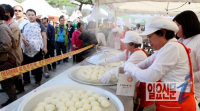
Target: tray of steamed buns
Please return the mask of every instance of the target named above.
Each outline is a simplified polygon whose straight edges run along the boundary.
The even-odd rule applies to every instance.
[[[104,84],[101,82],[101,78],[103,75],[104,74],[114,68],[116,67],[104,66],[89,65],[87,66],[80,66],[71,68],[68,73],[69,73],[69,77],[74,80],[81,83],[92,85],[115,85],[117,84],[117,80],[116,76],[113,76],[109,82],[108,84]]]
[[[123,105],[119,99],[113,94],[103,89],[91,86],[81,85],[76,84],[72,84],[70,85],[64,85],[51,87],[34,92],[33,94],[28,97],[21,103],[19,109],[18,107],[18,111],[124,111],[124,109]]]

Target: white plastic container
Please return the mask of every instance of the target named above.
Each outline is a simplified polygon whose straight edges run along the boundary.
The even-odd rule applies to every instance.
[[[109,98],[109,101],[116,107],[117,111],[124,111],[124,107],[120,100],[116,96],[109,92],[103,89],[91,86],[83,85],[73,84],[71,85],[63,85],[51,87],[38,91],[33,94],[24,100],[20,105],[18,109],[18,111],[32,111],[34,108],[39,102],[43,101],[45,97],[50,96],[52,93],[57,92],[64,90],[69,90],[73,89],[75,90],[92,91],[94,93],[98,94],[107,98]]]
[[[123,52],[122,51],[114,49],[104,49],[106,50],[102,50],[101,52],[94,55],[90,57],[86,58],[86,61],[92,64],[95,64],[95,66],[98,62],[99,61],[103,59],[109,58],[119,54]],[[112,63],[108,63],[104,65],[106,66],[121,66],[119,65],[123,64],[123,62],[116,62]]]

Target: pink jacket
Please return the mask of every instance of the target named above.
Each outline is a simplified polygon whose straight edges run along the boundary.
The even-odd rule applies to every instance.
[[[77,30],[75,31],[74,31],[72,35],[71,44],[75,44],[76,46],[77,47],[78,47],[79,50],[82,46],[82,40],[79,40],[78,38],[81,33]],[[72,51],[76,50],[76,49],[75,50],[72,46]]]

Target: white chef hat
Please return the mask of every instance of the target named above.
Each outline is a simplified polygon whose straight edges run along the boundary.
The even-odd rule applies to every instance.
[[[114,32],[118,32],[119,30],[117,28],[113,28],[112,30],[113,34]]]
[[[145,24],[145,31],[139,35],[143,36],[151,34],[157,31],[158,30],[165,29],[173,31],[176,33],[179,29],[177,25],[172,21],[166,18],[158,16],[154,16],[156,17],[152,17],[147,20]]]
[[[141,44],[142,42],[142,37],[140,36],[139,35],[137,32],[131,31],[127,31],[125,35],[125,38],[124,38],[120,40],[124,43],[128,43],[132,42],[137,44]]]
[[[128,27],[127,28],[131,29],[132,26],[130,22],[124,22],[123,25],[124,26]]]
[[[41,19],[49,19],[47,15],[42,15]]]
[[[68,18],[67,21],[72,22],[73,22],[71,18]]]

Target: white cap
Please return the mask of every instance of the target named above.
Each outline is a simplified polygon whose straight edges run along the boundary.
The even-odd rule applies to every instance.
[[[49,19],[47,15],[42,15],[41,19]]]
[[[72,22],[73,22],[69,17],[67,21]]]
[[[142,42],[142,37],[140,36],[139,35],[137,32],[131,31],[127,31],[125,35],[125,38],[120,40],[124,43],[128,43],[132,42],[137,44],[141,44]]]
[[[117,32],[120,31],[116,28],[113,28],[112,31],[113,32]]]
[[[130,22],[124,22],[123,25],[124,26],[128,27],[130,30],[132,26]]]
[[[58,24],[59,24],[59,21],[54,22]]]
[[[179,29],[177,25],[172,21],[166,18],[158,16],[154,16],[156,17],[152,17],[147,20],[145,24],[145,31],[139,35],[148,35],[153,33],[157,31],[157,30],[164,29],[170,30],[175,32],[176,33]]]

